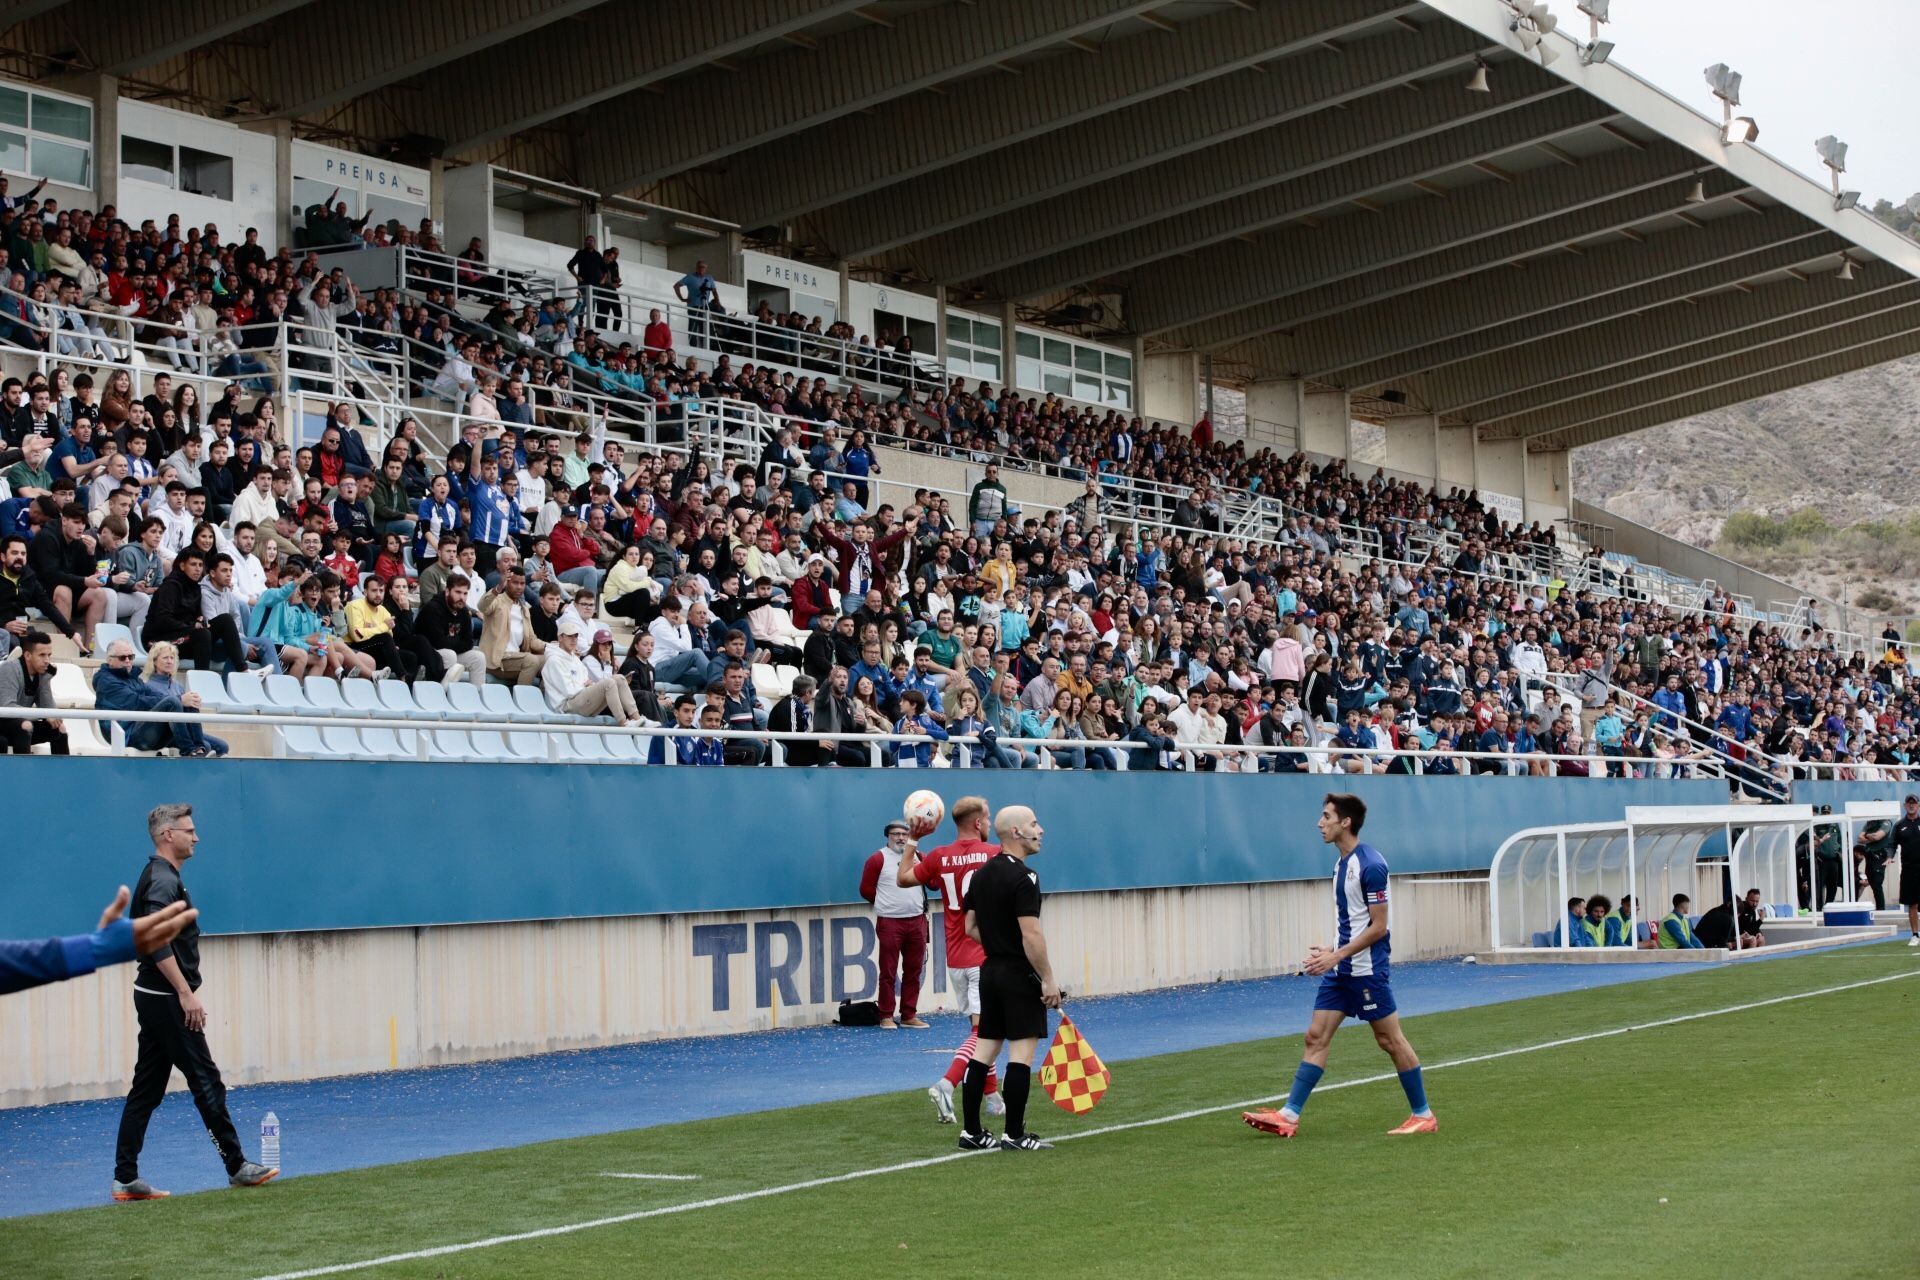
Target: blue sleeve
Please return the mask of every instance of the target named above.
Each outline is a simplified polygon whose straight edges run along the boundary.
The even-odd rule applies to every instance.
[[[11,993],[62,980],[92,971],[92,944],[88,934],[62,938],[49,938],[26,941],[0,941],[0,994]]]

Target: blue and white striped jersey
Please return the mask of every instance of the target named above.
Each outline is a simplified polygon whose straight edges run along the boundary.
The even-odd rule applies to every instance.
[[[1338,929],[1337,945],[1343,947],[1370,925],[1370,906],[1387,903],[1388,897],[1388,866],[1381,852],[1367,844],[1361,843],[1339,860],[1334,877]],[[1341,962],[1336,972],[1341,976],[1374,976],[1386,981],[1389,977],[1390,933],[1362,951]]]

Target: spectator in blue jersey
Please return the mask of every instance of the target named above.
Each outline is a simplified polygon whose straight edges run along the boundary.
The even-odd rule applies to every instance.
[[[131,922],[123,918],[131,896],[124,884],[103,912],[93,933],[31,940],[0,940],[0,995],[90,974],[100,968],[126,963],[162,948],[198,917],[198,911],[181,899]]]
[[[469,501],[470,538],[477,551],[477,563],[481,574],[491,573],[500,548],[508,544],[514,535],[525,531],[524,517],[515,500],[501,488],[498,461],[491,456],[482,460],[480,481],[470,489]]]
[[[652,764],[666,763],[666,752],[673,751],[675,763],[682,765],[698,764],[699,739],[695,736],[697,703],[693,695],[681,694],[675,700],[673,706],[673,726],[681,732],[671,736],[655,736],[650,743],[648,760]]]
[[[1652,701],[1666,713],[1662,718],[1662,726],[1671,731],[1678,731],[1686,714],[1686,698],[1682,686],[1681,674],[1672,672],[1667,675],[1664,687],[1654,694]]]
[[[906,740],[895,744],[900,763],[911,761],[920,768],[930,768],[937,744],[948,739],[948,730],[928,713],[925,695],[917,690],[909,689],[899,694],[900,716],[895,726],[895,732],[906,735]]]
[[[1695,934],[1689,918],[1690,898],[1683,894],[1676,894],[1672,900],[1673,910],[1662,920],[1658,940],[1660,949],[1705,949],[1705,945]]]

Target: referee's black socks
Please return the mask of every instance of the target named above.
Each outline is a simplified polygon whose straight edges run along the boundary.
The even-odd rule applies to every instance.
[[[1029,1095],[1031,1074],[1029,1065],[1010,1061],[1002,1081],[1002,1092],[1006,1108],[1006,1135],[1017,1139],[1025,1135],[1024,1116]]]
[[[986,1083],[991,1069],[989,1064],[974,1059],[969,1061],[962,1082],[963,1118],[966,1133],[982,1134],[981,1113]]]

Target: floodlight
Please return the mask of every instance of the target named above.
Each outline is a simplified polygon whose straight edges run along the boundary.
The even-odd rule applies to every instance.
[[[1839,281],[1850,282],[1855,279],[1855,269],[1850,257],[1843,253],[1842,258],[1842,265],[1836,277]]]
[[[1476,60],[1475,68],[1466,87],[1468,92],[1487,94],[1491,92],[1488,77],[1488,68],[1484,61]]]
[[[1581,60],[1584,65],[1597,65],[1606,63],[1609,59],[1616,46],[1613,41],[1595,40],[1587,46],[1583,51]]]
[[[1608,11],[1610,0],[1576,0],[1576,8],[1596,22],[1605,23],[1609,21]]]
[[[1814,144],[1823,164],[1837,174],[1846,172],[1846,158],[1849,146],[1832,135],[1828,135],[1817,140]]]
[[[1718,63],[1706,69],[1703,76],[1715,95],[1731,106],[1740,106],[1741,74],[1734,71],[1725,63]]]
[[[1841,191],[1835,195],[1835,212],[1849,210],[1857,207],[1862,193],[1858,191]]]
[[[1723,126],[1722,141],[1725,145],[1756,142],[1759,135],[1759,130],[1754,118],[1741,116],[1728,119]]]

